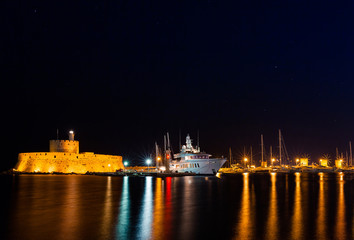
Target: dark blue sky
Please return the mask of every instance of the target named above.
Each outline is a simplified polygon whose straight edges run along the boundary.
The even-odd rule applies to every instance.
[[[3,168],[8,168],[15,164],[18,152],[48,151],[48,139],[56,137],[56,128],[60,129],[62,138],[66,138],[65,132],[74,128],[83,151],[94,151],[99,153],[120,154],[139,163],[140,157],[152,150],[154,141],[160,142],[165,131],[171,131],[173,143],[177,151],[179,128],[184,136],[188,131],[194,139],[199,128],[202,148],[215,155],[226,155],[230,146],[237,152],[242,151],[243,147],[252,145],[255,153],[259,153],[260,133],[264,134],[266,147],[277,144],[277,129],[282,129],[289,153],[293,156],[304,153],[310,154],[313,161],[325,153],[334,155],[336,146],[345,153],[349,141],[354,139],[354,95],[353,69],[354,63],[353,2],[313,1],[229,1],[189,1],[183,2],[155,1],[21,1],[1,1],[1,57],[2,89],[1,100],[4,114],[3,137],[8,140]]]

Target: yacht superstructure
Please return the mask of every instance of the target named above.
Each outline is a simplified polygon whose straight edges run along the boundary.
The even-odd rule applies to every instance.
[[[214,158],[210,158],[212,155],[200,151],[200,147],[198,145],[195,149],[192,145],[192,141],[188,133],[186,140],[186,145],[183,145],[180,153],[174,155],[174,159],[170,163],[170,170],[180,172],[192,172],[197,174],[206,175],[212,175],[216,174],[221,167],[226,161],[226,159]]]

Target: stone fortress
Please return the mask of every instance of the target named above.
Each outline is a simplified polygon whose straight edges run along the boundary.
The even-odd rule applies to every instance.
[[[18,156],[18,161],[15,167],[15,171],[34,173],[38,172],[45,173],[51,173],[55,172],[60,173],[80,173],[80,174],[88,172],[114,172],[117,170],[124,169],[121,156],[113,155],[96,154],[92,152],[87,152],[79,153],[79,141],[74,140],[74,131],[69,131],[69,140],[49,140],[50,149],[49,152],[40,152],[20,153]]]

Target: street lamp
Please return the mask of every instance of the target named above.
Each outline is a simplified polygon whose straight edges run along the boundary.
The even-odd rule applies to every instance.
[[[273,157],[272,160],[272,166],[274,166],[275,159]]]
[[[298,159],[296,159],[296,165],[298,165],[300,160]]]
[[[149,166],[151,163],[151,159],[147,159],[146,162],[148,165],[148,173],[149,171]]]
[[[124,161],[123,163],[124,167],[127,167],[129,165],[128,161]],[[124,169],[124,172],[126,172],[126,169]]]
[[[246,164],[248,160],[247,158],[244,158],[245,164],[245,168],[246,166]]]

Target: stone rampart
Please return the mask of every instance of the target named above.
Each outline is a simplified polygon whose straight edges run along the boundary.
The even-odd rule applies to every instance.
[[[111,155],[95,154],[91,152],[79,154],[66,152],[33,152],[31,153],[20,153],[18,157],[18,162],[15,167],[16,171],[27,172],[49,172],[74,173],[99,172],[114,172],[120,169],[124,169],[121,156]]]

